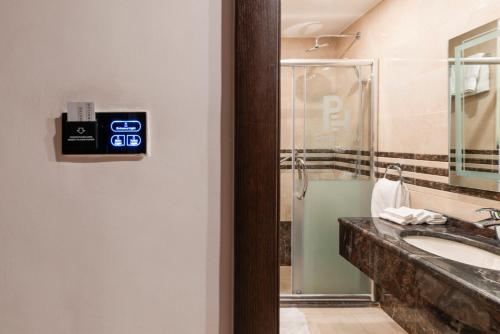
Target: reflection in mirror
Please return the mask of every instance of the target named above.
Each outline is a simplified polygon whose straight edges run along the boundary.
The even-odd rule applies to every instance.
[[[449,40],[449,97],[450,119],[450,184],[485,190],[500,191],[499,183],[500,177],[499,169],[500,113],[498,81],[500,77],[500,39],[499,21],[496,20]]]

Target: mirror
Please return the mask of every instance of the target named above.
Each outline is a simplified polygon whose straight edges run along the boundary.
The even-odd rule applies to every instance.
[[[500,35],[499,20],[496,20],[449,40],[449,101],[450,127],[450,184],[478,189],[500,191],[499,153],[500,137],[500,81]]]

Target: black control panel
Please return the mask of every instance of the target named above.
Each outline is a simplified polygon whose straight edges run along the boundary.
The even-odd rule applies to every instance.
[[[95,121],[73,122],[68,121],[68,117],[67,113],[62,113],[62,154],[67,155],[96,155],[119,154],[123,155],[132,154],[147,154],[147,116],[146,112],[97,112],[95,115]]]

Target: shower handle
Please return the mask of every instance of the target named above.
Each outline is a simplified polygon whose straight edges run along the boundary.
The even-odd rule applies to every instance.
[[[297,199],[302,200],[304,199],[308,188],[308,181],[306,164],[302,158],[297,158],[296,160],[296,164],[298,168],[298,174],[299,180],[302,180],[302,188],[301,192],[296,194],[297,198]]]

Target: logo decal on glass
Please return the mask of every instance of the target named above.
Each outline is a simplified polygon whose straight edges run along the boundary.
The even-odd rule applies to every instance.
[[[323,96],[323,127],[324,131],[330,132],[334,132],[340,129],[347,128],[349,124],[349,115],[347,111],[343,109],[344,105],[343,100],[339,96],[333,95],[329,96]]]

